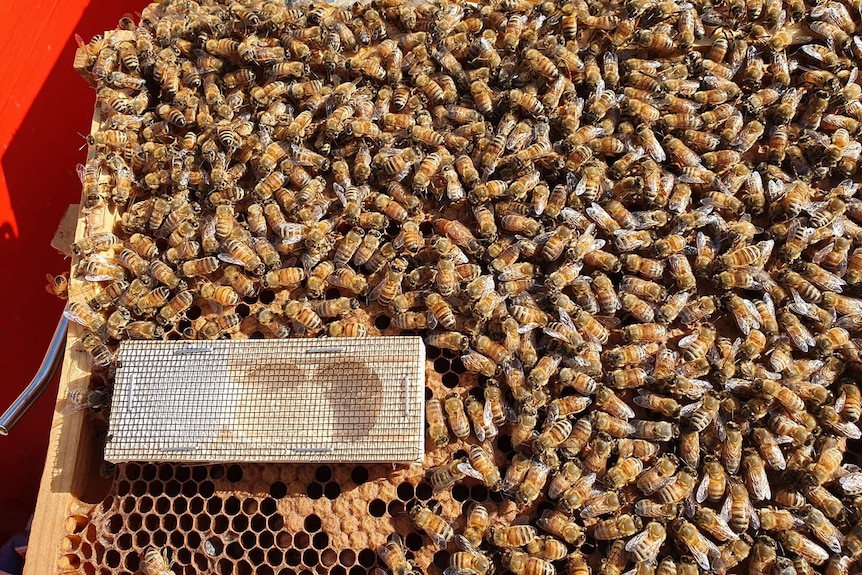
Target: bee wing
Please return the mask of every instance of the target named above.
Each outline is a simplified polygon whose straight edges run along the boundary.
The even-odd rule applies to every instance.
[[[678,347],[683,348],[687,348],[691,346],[695,342],[699,336],[699,333],[696,332],[682,338],[678,342]]]
[[[703,475],[703,479],[701,479],[700,483],[697,487],[697,491],[695,491],[694,498],[698,503],[702,503],[705,501],[709,491],[709,473],[704,471]]]
[[[726,441],[727,435],[725,423],[723,418],[720,412],[714,417],[713,424],[716,431],[716,435],[721,442]]]
[[[478,480],[482,480],[484,479],[483,475],[472,467],[467,461],[460,463],[455,467],[463,473],[468,476]]]
[[[347,205],[347,201],[345,193],[345,189],[341,185],[336,182],[333,182],[333,190],[343,207]]]
[[[478,553],[477,549],[468,541],[464,535],[460,534],[456,534],[454,537],[454,541],[457,548],[463,551],[471,553],[476,554]]]
[[[679,418],[688,418],[702,405],[703,401],[698,401],[693,403],[682,406],[680,409]]]
[[[240,266],[245,266],[243,261],[233,257],[226,253],[219,253],[217,256],[219,260]]]
[[[837,422],[831,425],[834,431],[840,435],[849,439],[858,439],[862,438],[862,431],[856,423],[852,422]]]
[[[840,413],[843,409],[845,404],[847,395],[845,391],[842,392],[837,399],[834,406],[836,412]]]
[[[839,485],[846,495],[857,495],[862,493],[862,472],[854,472],[839,479]]]
[[[491,402],[486,401],[483,408],[482,418],[483,424],[486,428],[491,428],[496,432],[496,428],[493,421],[493,411],[492,407]]]

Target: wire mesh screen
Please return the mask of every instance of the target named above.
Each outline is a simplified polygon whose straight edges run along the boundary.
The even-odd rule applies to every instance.
[[[396,337],[320,339],[195,341],[122,341],[120,348],[105,455],[108,462],[143,461],[232,462],[413,462],[424,455],[424,419],[425,351],[421,337]]]

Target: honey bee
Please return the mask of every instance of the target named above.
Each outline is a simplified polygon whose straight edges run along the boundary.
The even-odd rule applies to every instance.
[[[482,481],[489,488],[495,491],[499,491],[502,487],[502,478],[499,470],[486,450],[477,444],[470,447],[469,455],[470,465],[474,471],[473,476]]]
[[[450,524],[442,517],[432,510],[421,505],[417,505],[408,512],[412,521],[416,526],[424,531],[440,549],[445,549],[448,543],[454,536],[454,532]]]
[[[484,538],[490,526],[490,519],[487,508],[483,505],[479,503],[473,502],[467,512],[466,523],[463,536],[472,547],[478,547]]]
[[[406,558],[404,545],[401,537],[397,534],[393,533],[389,537],[384,545],[379,546],[377,550],[378,554],[383,562],[389,569],[393,575],[409,575],[414,572],[414,565]]]
[[[426,419],[428,423],[428,429],[429,435],[434,445],[439,448],[447,446],[449,441],[448,429],[446,425],[442,404],[438,398],[432,398],[426,401]]]
[[[678,519],[671,523],[671,529],[675,536],[682,546],[688,550],[701,568],[708,569],[712,561],[716,561],[720,555],[718,548],[708,539],[704,537],[696,527],[685,519]]]
[[[147,546],[144,550],[141,556],[141,569],[144,575],[166,575],[172,572],[170,565],[171,563],[168,557],[167,550],[159,551],[155,546]]]
[[[509,549],[502,555],[502,564],[515,575],[552,575],[556,572],[554,566],[548,561],[530,555],[524,552],[513,549]]]
[[[538,527],[567,542],[572,545],[580,545],[585,538],[583,528],[561,511],[549,509],[542,512],[537,521]]]
[[[650,563],[655,562],[659,551],[666,538],[666,530],[661,524],[651,520],[646,526],[644,530],[630,539],[626,544],[625,549],[631,553],[633,558],[637,561]]]
[[[810,563],[816,565],[823,565],[829,558],[829,553],[824,549],[809,539],[795,531],[785,531],[779,537],[782,544],[785,548],[807,560]]]
[[[503,548],[511,548],[522,547],[527,545],[535,539],[537,535],[536,528],[528,525],[506,525],[498,524],[493,526],[488,533],[488,539],[493,545]]]

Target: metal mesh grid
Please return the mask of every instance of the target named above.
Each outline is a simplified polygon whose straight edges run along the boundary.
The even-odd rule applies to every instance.
[[[120,348],[105,456],[107,461],[271,462],[413,462],[422,458],[424,451],[424,422],[425,350],[421,338],[405,336],[330,340],[310,339],[195,342],[165,341],[123,341]]]

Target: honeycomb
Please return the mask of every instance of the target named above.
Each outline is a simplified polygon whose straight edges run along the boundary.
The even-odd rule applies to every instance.
[[[425,477],[425,469],[465,455],[464,444],[456,441],[443,450],[428,445],[423,466],[262,464],[204,465],[126,463],[110,468],[111,482],[108,494],[98,504],[75,503],[69,513],[58,566],[61,573],[128,575],[139,573],[140,556],[148,545],[168,550],[173,573],[190,575],[201,573],[248,575],[366,575],[383,566],[376,551],[393,531],[403,536],[408,556],[425,574],[438,575],[449,565],[449,552],[435,549],[412,523],[406,511],[418,502],[429,507],[440,502],[442,515],[451,521],[462,515],[473,501],[484,503],[493,519],[499,516],[511,520],[515,515],[515,504],[471,478],[435,495]],[[476,375],[466,371],[460,359],[452,352],[428,346],[426,350],[426,398],[444,398],[451,390],[474,388]],[[498,458],[511,457],[513,451],[506,435],[498,437]],[[95,416],[87,424],[99,427],[103,421]],[[387,315],[379,314],[376,323],[383,327]]]

